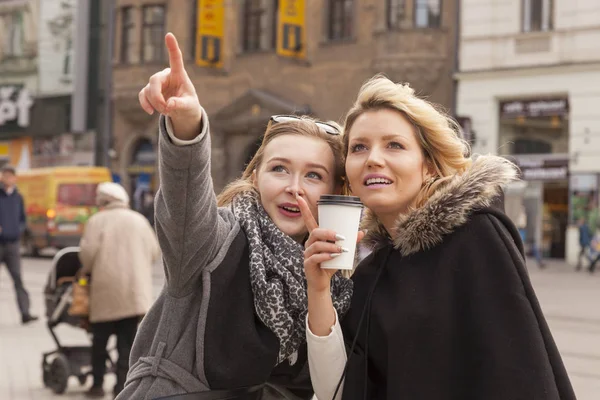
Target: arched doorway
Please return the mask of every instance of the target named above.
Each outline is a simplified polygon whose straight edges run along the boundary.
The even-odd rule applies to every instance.
[[[242,168],[242,172],[243,172],[258,150],[259,149],[263,139],[263,136],[259,136],[255,141],[251,143],[246,147],[245,154],[245,160]]]
[[[239,176],[260,146],[263,134],[271,116],[281,114],[292,114],[299,115],[312,114],[309,105],[300,105],[263,90],[255,89],[250,89],[246,93],[234,100],[215,114],[212,118],[211,126],[215,132],[220,132],[221,136],[213,134],[213,152],[220,152],[224,155],[219,159],[213,157],[213,174],[213,182],[217,191]]]
[[[147,138],[140,138],[133,147],[131,163],[127,168],[128,179],[129,183],[129,193],[131,193],[131,204],[132,208],[144,214],[148,204],[147,199],[155,193],[156,189],[156,173],[155,175],[157,155],[152,142]]]

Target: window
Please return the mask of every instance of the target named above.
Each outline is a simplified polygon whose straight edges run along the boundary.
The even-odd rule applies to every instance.
[[[262,50],[270,50],[275,48],[277,35],[277,19],[278,1],[266,0],[245,0],[242,7],[243,17],[242,48],[246,52],[250,52]]]
[[[401,27],[401,24],[405,17],[406,9],[406,0],[387,0],[386,10],[387,20],[387,25],[388,29],[396,29]]]
[[[415,27],[420,28],[439,28],[441,25],[441,0],[415,0],[415,8],[414,12],[415,18]]]
[[[543,140],[527,139],[515,139],[512,146],[513,148],[512,154],[545,154],[552,153],[552,143]]]
[[[273,0],[272,26],[271,37],[271,46],[274,50],[275,49],[277,45],[278,20],[279,14],[279,0]]]
[[[68,184],[59,184],[57,191],[57,204],[65,206],[96,206],[96,194],[97,184],[85,183],[70,183]]]
[[[523,32],[547,31],[552,29],[553,9],[553,0],[523,0]]]
[[[22,11],[16,11],[4,15],[0,15],[0,25],[4,25],[4,33],[6,33],[2,39],[4,47],[4,57],[8,58],[13,57],[21,57],[24,52],[24,36],[23,15]]]
[[[165,52],[163,43],[165,32],[165,7],[161,5],[143,6],[142,48],[142,63],[161,63],[165,58]]]
[[[135,25],[133,13],[133,8],[129,6],[130,7],[123,7],[121,10],[121,23],[122,27],[121,48],[121,63],[129,63],[133,62],[135,58],[134,53],[134,37]]]
[[[328,13],[329,19],[328,39],[331,40],[347,39],[352,37],[353,33],[354,4],[354,0],[330,0]]]

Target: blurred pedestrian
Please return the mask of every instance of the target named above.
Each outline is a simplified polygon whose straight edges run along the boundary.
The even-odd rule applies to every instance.
[[[591,263],[588,269],[589,273],[594,273],[596,265],[600,260],[600,232],[596,231],[596,234],[592,236],[590,243],[590,253],[592,256]]]
[[[527,225],[527,217],[526,210],[523,204],[521,207],[515,223],[521,237],[521,239],[524,245],[525,245],[527,237],[526,231]]]
[[[514,221],[524,246],[526,245],[527,241],[527,226],[528,220],[525,206],[523,204],[517,217],[516,221]],[[535,259],[538,264],[539,268],[544,268],[545,264],[543,261],[539,243],[539,238],[535,234],[531,243],[531,255],[533,255]]]
[[[589,227],[585,218],[581,217],[578,221],[579,238],[580,250],[577,261],[576,272],[580,270],[582,265],[581,261],[582,257],[585,259],[587,258],[586,253],[588,252],[591,242],[592,237],[592,233]]]
[[[142,200],[142,208],[141,212],[146,218],[149,222],[151,226],[154,226],[154,197],[155,199],[154,193],[150,190],[148,190],[143,193]]]
[[[21,318],[23,325],[38,319],[39,318],[30,314],[30,301],[28,293],[23,284],[21,273],[20,238],[25,229],[26,219],[24,204],[22,196],[18,191],[16,185],[17,178],[15,168],[8,166],[2,167],[2,184],[0,188],[0,264],[4,262],[13,281],[18,305],[21,314]]]
[[[88,220],[80,245],[81,249],[80,256],[83,267],[80,275],[91,274],[90,289],[90,320],[93,337],[92,350],[93,385],[86,394],[89,397],[104,397],[103,385],[106,368],[106,346],[110,336],[116,333],[117,339],[118,360],[116,366],[117,383],[114,389],[115,398],[123,388],[127,376],[129,357],[139,322],[149,309],[153,301],[152,282],[152,268],[159,255],[158,243],[153,230],[145,217],[129,208],[129,196],[121,185],[110,182],[99,184],[97,191],[97,204],[102,209]]]
[[[546,265],[544,261],[543,260],[542,252],[541,241],[536,237],[534,241],[532,250],[534,258],[535,258],[539,268],[543,269]]]

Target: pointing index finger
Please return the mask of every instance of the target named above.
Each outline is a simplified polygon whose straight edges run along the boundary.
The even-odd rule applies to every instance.
[[[308,205],[304,199],[300,196],[296,194],[296,197],[298,204],[300,210],[306,226],[309,233],[313,231],[314,229],[318,228],[318,224],[312,214]]]
[[[169,62],[172,73],[179,74],[185,70],[182,53],[178,45],[177,40],[173,34],[169,32],[165,37],[165,43],[168,51],[169,57]]]

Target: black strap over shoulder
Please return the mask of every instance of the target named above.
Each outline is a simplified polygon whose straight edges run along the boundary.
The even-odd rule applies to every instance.
[[[258,400],[261,390],[264,386],[264,384],[254,386],[229,390],[215,390],[177,395],[162,397],[154,399],[152,400]]]

